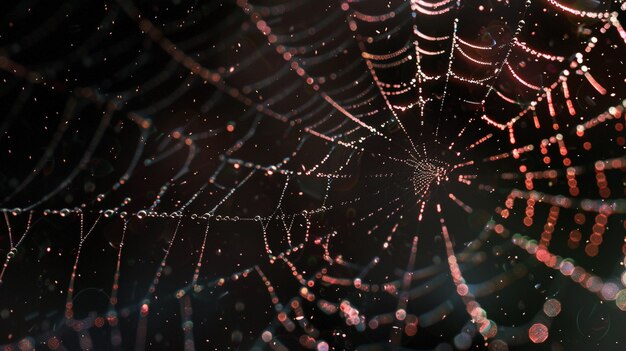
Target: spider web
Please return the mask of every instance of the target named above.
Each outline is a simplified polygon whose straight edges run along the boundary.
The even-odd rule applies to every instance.
[[[621,2],[495,1],[245,1],[120,1],[56,3],[28,0],[0,5],[1,149],[0,195],[4,224],[0,236],[4,264],[0,273],[0,341],[4,350],[48,349],[383,350],[423,349],[556,350],[624,347],[620,329],[626,307],[626,227],[625,88],[626,33],[620,22],[626,8]]]

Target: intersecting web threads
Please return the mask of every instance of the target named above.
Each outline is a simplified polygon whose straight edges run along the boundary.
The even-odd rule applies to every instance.
[[[626,70],[626,31],[622,26],[626,3],[615,1],[458,1],[394,0],[78,1],[55,2],[27,0],[0,4],[0,151],[0,202],[3,225],[0,230],[0,346],[4,350],[196,349],[233,350],[619,350],[625,348],[621,328],[626,321]]]

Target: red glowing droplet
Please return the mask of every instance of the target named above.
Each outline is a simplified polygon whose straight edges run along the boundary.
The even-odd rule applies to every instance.
[[[530,340],[534,343],[542,343],[547,340],[547,339],[549,335],[549,331],[547,326],[541,323],[534,323],[529,329],[528,333]]]

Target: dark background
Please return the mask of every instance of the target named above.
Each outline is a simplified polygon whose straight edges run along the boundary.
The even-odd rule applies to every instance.
[[[183,331],[190,330],[195,348],[216,350],[270,348],[260,337],[268,329],[279,343],[292,350],[306,348],[304,327],[289,330],[277,322],[277,312],[256,267],[269,279],[282,306],[297,300],[318,336],[336,350],[432,350],[470,349],[513,350],[623,350],[625,314],[611,301],[604,301],[511,243],[515,232],[539,241],[550,206],[537,203],[532,227],[523,225],[525,203],[517,199],[508,219],[499,215],[512,189],[525,189],[521,164],[531,170],[564,169],[557,147],[550,146],[551,164],[545,165],[538,144],[556,133],[562,133],[573,165],[581,168],[578,199],[600,199],[593,162],[624,156],[624,121],[608,121],[578,137],[575,126],[600,114],[625,99],[624,44],[616,29],[599,20],[571,16],[540,0],[530,3],[493,1],[453,3],[451,12],[440,16],[414,15],[404,2],[357,1],[346,11],[335,1],[256,1],[251,3],[278,37],[276,44],[295,49],[293,56],[332,98],[345,106],[371,99],[349,111],[355,115],[378,111],[361,119],[382,132],[391,142],[362,128],[336,139],[349,142],[365,136],[357,151],[306,134],[305,127],[330,134],[346,133],[357,126],[329,104],[296,74],[262,35],[247,13],[231,1],[25,1],[4,1],[0,6],[0,205],[7,219],[0,227],[0,255],[12,255],[8,226],[14,243],[20,239],[32,213],[31,228],[8,263],[0,290],[0,343],[7,349],[84,349],[107,350],[142,348],[137,339],[141,306],[150,298],[145,349],[192,349]],[[446,78],[451,41],[419,43],[429,51],[445,50],[445,55],[421,57],[421,71],[444,78],[422,83],[423,98],[428,98],[422,117],[418,106],[397,114],[420,153],[416,153],[374,85],[354,35],[373,38],[366,50],[373,53],[390,53],[415,40],[413,25],[432,36],[452,35],[453,21],[458,16],[458,36],[471,43],[502,48],[489,51],[463,48],[482,60],[502,63],[521,17],[526,21],[518,37],[536,50],[566,57],[564,63],[538,59],[519,49],[512,49],[507,60],[526,81],[544,87],[553,82],[594,36],[599,40],[583,62],[609,93],[601,95],[574,69],[567,83],[577,114],[570,117],[561,91],[554,91],[555,118],[549,115],[545,99],[536,106],[541,128],[536,129],[529,114],[515,125],[516,145],[509,143],[509,133],[485,124],[481,114],[504,124],[536,98],[536,93],[518,82],[506,69],[488,84],[519,103],[510,104],[480,85]],[[562,207],[549,250],[622,288],[624,211],[610,216],[597,257],[585,255],[584,244],[591,234],[595,213]],[[304,242],[307,215],[311,222],[309,241],[288,259],[305,278],[314,281],[312,303],[299,294],[302,286],[284,260],[268,261],[261,225],[254,216],[271,217],[285,187],[286,175],[260,168],[221,205],[210,222],[197,289],[189,286],[202,248],[207,219],[200,219],[245,179],[251,167],[276,165],[288,159],[283,168],[297,172],[317,166],[318,173],[348,175],[330,182],[323,176],[291,176],[280,209],[292,222],[291,241]],[[339,313],[325,314],[317,303],[347,301],[369,320],[375,316],[396,312],[399,294],[324,283],[315,279],[316,273],[379,285],[402,282],[414,236],[420,237],[407,311],[421,318],[416,336],[403,335],[398,345],[388,345],[395,323],[362,330],[347,325]],[[476,298],[498,326],[497,342],[485,341],[471,322],[450,275],[436,204],[440,204],[465,278],[471,288],[492,286]],[[411,158],[444,165],[450,170],[448,179],[425,194],[416,194],[413,178],[426,177],[405,161]],[[233,97],[230,91],[188,70],[187,58],[220,75],[227,86],[288,118],[284,124]],[[548,297],[561,301],[562,313],[549,322],[550,337],[540,345],[528,341],[528,326],[547,319],[541,310]],[[76,208],[81,209],[85,234],[99,220],[81,248],[73,298],[74,322],[64,317],[68,286],[80,240],[81,220]],[[408,63],[389,69],[377,69],[380,80],[391,84],[411,81],[416,76],[415,53]],[[269,247],[276,253],[289,248],[283,223],[273,216],[266,229]],[[490,74],[483,67],[465,59],[456,51],[452,67],[457,74],[479,80]],[[357,32],[350,31],[346,17],[353,11],[376,15],[399,9],[394,18],[381,24],[358,21]],[[611,202],[624,201],[624,168],[606,172]],[[115,326],[104,320],[111,315],[110,296],[125,221]],[[570,197],[564,175],[554,180],[535,180],[535,191]],[[621,11],[613,2],[578,1],[565,4],[589,11]],[[179,56],[140,28],[139,13],[176,47]],[[534,151],[492,162],[488,158],[532,143]],[[347,264],[325,262],[322,242],[332,232],[328,251]],[[581,230],[584,242],[577,248],[568,247],[568,235],[573,228]],[[388,97],[393,105],[407,105],[417,99],[414,93]],[[473,209],[469,214],[447,197],[452,193]],[[179,217],[174,214],[204,185],[204,189]],[[456,181],[461,173],[477,176],[469,186]],[[153,294],[147,293],[160,266],[163,272]],[[243,161],[238,169],[228,162],[220,169],[224,156]],[[587,222],[579,226],[573,217],[583,211]],[[427,203],[422,221],[417,221],[421,200]],[[493,137],[476,147],[468,147],[491,132]],[[453,165],[474,160],[474,165],[452,170]],[[486,226],[480,247],[470,247]],[[472,345],[464,345],[459,335],[472,335]],[[183,318],[186,303],[193,328]],[[505,233],[494,233],[495,224],[503,224]],[[137,215],[153,206],[153,215]],[[393,234],[388,249],[381,246]],[[241,149],[230,149],[243,139]],[[375,256],[380,262],[368,269]]]

